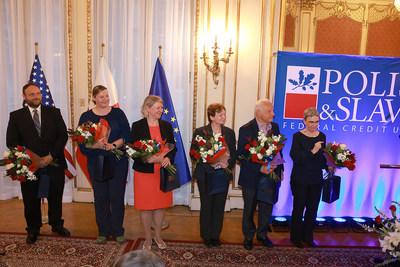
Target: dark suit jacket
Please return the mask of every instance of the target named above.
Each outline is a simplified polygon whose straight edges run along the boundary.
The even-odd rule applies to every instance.
[[[131,128],[130,141],[132,144],[138,140],[151,139],[150,131],[148,126],[147,117],[133,123]],[[168,143],[175,144],[172,126],[168,121],[158,120],[159,122],[160,131],[162,139]],[[139,158],[134,159],[133,170],[145,173],[154,173],[154,163],[145,163]],[[165,155],[170,159],[171,165],[174,161],[175,156],[177,149],[175,145],[174,149]]]
[[[244,188],[252,189],[257,191],[259,180],[262,175],[260,171],[262,165],[259,163],[250,162],[245,160],[239,160],[241,164],[239,179],[238,184]],[[248,142],[247,143],[246,137],[250,137],[255,140],[258,136],[259,128],[256,119],[254,119],[244,125],[239,129],[238,150],[238,155],[242,155],[247,156],[250,152],[244,148]],[[274,135],[280,134],[279,127],[276,123],[272,122],[272,131]],[[277,167],[274,171],[280,176],[283,169],[283,163]]]
[[[236,143],[235,132],[231,129],[222,125],[221,134],[225,137],[225,141],[228,147],[230,154],[230,158],[228,162],[229,164],[228,168],[232,170],[235,164],[237,155],[236,147]],[[206,172],[209,172],[215,169],[210,164],[206,163],[198,163],[193,173],[194,179],[201,180],[205,180]],[[207,125],[196,129],[193,135],[193,140],[197,135],[204,136],[203,131],[206,130],[212,135],[212,131],[211,124]],[[191,149],[195,148],[192,144]]]
[[[24,146],[32,151],[42,157],[51,154],[53,158],[53,162],[57,163],[58,167],[65,169],[67,166],[64,155],[64,148],[68,138],[66,126],[62,117],[59,109],[41,105],[41,138],[38,134],[28,107],[23,108],[10,113],[10,117],[7,130],[6,142],[8,147],[14,147],[18,145]]]

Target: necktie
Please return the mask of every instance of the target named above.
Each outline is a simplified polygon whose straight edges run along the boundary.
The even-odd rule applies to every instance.
[[[37,131],[39,135],[40,138],[41,135],[41,128],[38,112],[35,108],[33,111],[33,120]]]

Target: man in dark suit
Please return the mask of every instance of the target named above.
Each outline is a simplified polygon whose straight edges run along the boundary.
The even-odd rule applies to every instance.
[[[41,105],[42,101],[42,96],[39,87],[31,83],[27,83],[23,88],[23,97],[28,106],[10,113],[10,117],[7,130],[7,140],[6,142],[8,147],[24,146],[41,157],[39,164],[40,168],[34,173],[38,180],[32,181],[21,182],[21,190],[23,198],[25,218],[27,223],[27,229],[28,235],[26,241],[27,245],[35,243],[39,234],[42,225],[41,218],[41,198],[38,197],[39,190],[47,191],[44,181],[46,176],[48,183],[48,207],[49,223],[52,227],[52,231],[57,233],[62,236],[69,236],[70,232],[63,226],[62,213],[62,198],[65,180],[64,169],[67,167],[64,155],[64,148],[68,138],[66,126],[61,115],[60,110],[55,108]],[[56,164],[49,165],[51,162]]]
[[[257,232],[257,239],[267,247],[273,247],[272,243],[267,236],[268,225],[272,212],[273,204],[268,203],[257,200],[257,192],[260,179],[263,175],[267,175],[274,171],[281,177],[281,172],[283,169],[283,165],[275,166],[271,166],[268,170],[268,165],[263,165],[259,163],[250,162],[245,160],[240,160],[241,166],[238,184],[242,187],[242,191],[244,202],[244,206],[242,224],[242,229],[244,236],[244,246],[246,250],[251,250],[253,246],[252,239]],[[244,148],[248,142],[245,138],[249,137],[253,140],[257,139],[259,130],[267,131],[272,130],[273,135],[279,135],[279,126],[272,122],[274,115],[272,103],[267,99],[262,99],[257,102],[254,109],[254,119],[244,125],[239,129],[238,150],[238,155],[248,155],[249,151]],[[258,204],[258,227],[256,228],[254,221],[254,213]]]

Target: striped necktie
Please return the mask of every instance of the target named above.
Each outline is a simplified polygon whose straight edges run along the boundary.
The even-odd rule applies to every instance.
[[[39,117],[38,111],[35,108],[33,111],[33,120],[37,131],[39,135],[40,138],[41,135],[41,127]]]

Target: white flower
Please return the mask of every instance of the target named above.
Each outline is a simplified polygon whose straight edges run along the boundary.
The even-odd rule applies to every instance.
[[[339,147],[341,150],[345,150],[346,146],[345,144],[340,144]]]
[[[271,155],[273,151],[269,148],[266,152],[266,155],[269,156]]]
[[[218,144],[214,144],[214,149],[216,152],[219,148],[219,145]]]
[[[6,165],[6,169],[8,170],[14,167],[14,165],[15,164],[11,163]]]
[[[214,151],[210,149],[211,150],[208,150],[207,154],[211,156],[214,154]]]
[[[9,158],[8,157],[10,154],[10,152],[6,151],[3,153],[3,157],[5,158]]]
[[[256,154],[257,153],[254,147],[251,147],[249,150],[250,153],[252,154]]]
[[[19,170],[17,170],[16,173],[19,174],[22,172]]]
[[[346,158],[346,156],[341,153],[338,153],[337,155],[337,159],[340,161],[344,161]]]
[[[257,153],[257,157],[260,161],[263,157],[260,153]]]

